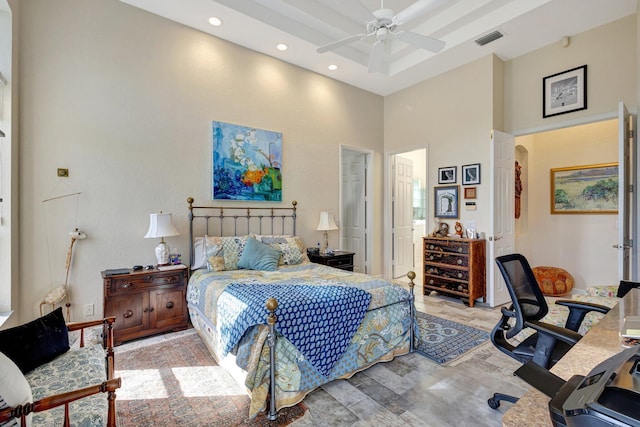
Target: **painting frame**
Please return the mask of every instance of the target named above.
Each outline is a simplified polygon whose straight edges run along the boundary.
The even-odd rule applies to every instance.
[[[263,201],[276,202],[282,202],[282,133],[253,127],[218,121],[212,121],[212,147],[211,196],[213,200]]]
[[[542,81],[543,91],[543,118],[546,118],[587,109],[587,64],[544,77]]]
[[[455,184],[457,181],[457,166],[452,166],[448,167],[438,168],[438,184]]]
[[[455,219],[459,218],[459,185],[453,185],[451,186],[446,186],[434,187],[434,201],[435,217],[440,218]]]
[[[618,162],[578,166],[555,168],[550,169],[550,214],[618,214],[618,187],[619,183],[618,174]]]
[[[467,199],[476,199],[476,187],[465,187],[464,190],[464,198]]]
[[[462,165],[462,185],[476,185],[481,183],[481,166],[479,162],[474,164]]]

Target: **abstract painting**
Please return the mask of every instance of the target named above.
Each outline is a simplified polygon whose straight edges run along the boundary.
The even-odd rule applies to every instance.
[[[282,201],[282,137],[281,133],[222,122],[213,121],[212,190],[212,199],[263,201]]]

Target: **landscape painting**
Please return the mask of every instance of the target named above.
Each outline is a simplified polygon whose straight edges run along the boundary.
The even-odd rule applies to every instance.
[[[613,163],[582,166],[551,169],[551,214],[618,214],[618,163]]]
[[[213,121],[212,189],[213,199],[260,201],[282,201],[282,137],[281,133],[228,123]]]

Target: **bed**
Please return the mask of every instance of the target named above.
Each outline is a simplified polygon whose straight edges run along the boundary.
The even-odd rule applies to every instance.
[[[413,287],[414,274],[410,274],[409,291],[403,286],[384,279],[309,262],[304,247],[296,235],[297,202],[290,207],[264,208],[194,206],[194,198],[188,198],[191,247],[190,263],[192,270],[187,291],[187,302],[191,322],[218,363],[244,385],[251,398],[250,419],[268,408],[267,419],[275,420],[279,409],[295,405],[316,388],[335,379],[346,378],[373,365],[413,351],[414,334],[416,330]]]

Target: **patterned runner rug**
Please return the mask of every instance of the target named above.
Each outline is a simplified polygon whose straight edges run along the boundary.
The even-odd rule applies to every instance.
[[[420,336],[416,341],[415,349],[419,353],[440,364],[447,364],[451,362],[489,339],[489,333],[469,326],[428,314],[417,312],[418,325],[420,332]]]
[[[305,415],[305,406],[301,403],[291,408],[282,409],[278,414],[278,421],[270,423],[262,413],[254,420],[248,420],[250,398],[227,372],[217,365],[203,342],[194,330],[167,335],[159,339],[151,338],[149,346],[136,342],[117,347],[115,358],[115,377],[122,377],[122,387],[116,391],[117,423],[118,427],[147,426],[285,426]]]

